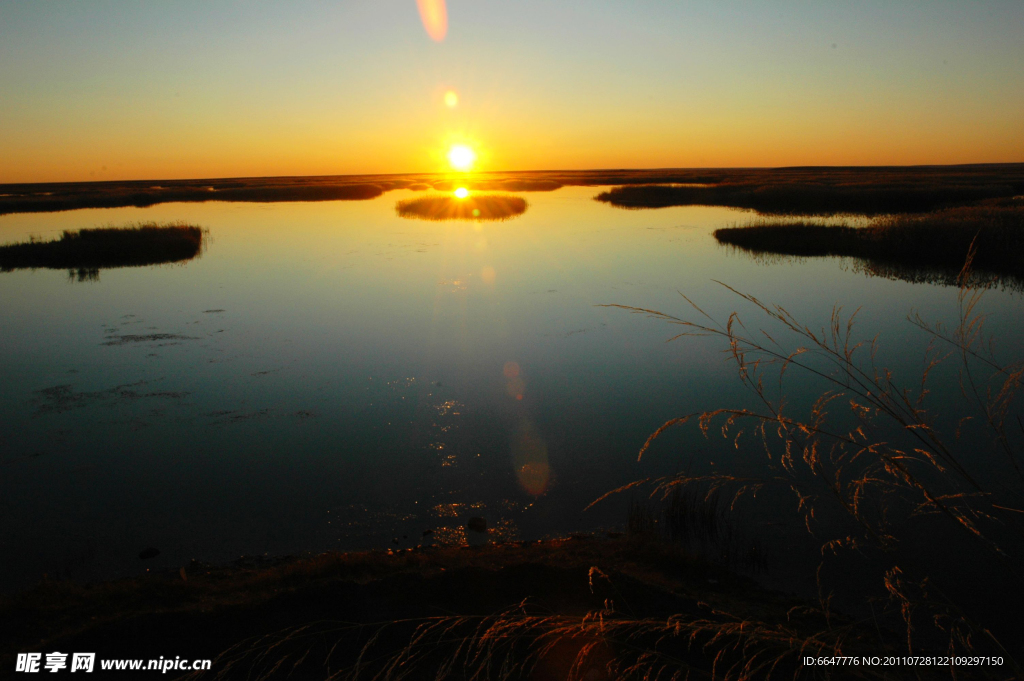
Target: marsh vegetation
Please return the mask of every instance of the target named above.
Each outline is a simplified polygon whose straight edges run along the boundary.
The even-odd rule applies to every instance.
[[[751,209],[765,214],[810,215],[860,214],[870,216],[899,213],[916,213],[970,204],[989,199],[1008,198],[1024,193],[1024,166],[1019,165],[904,168],[799,168],[743,173],[736,171],[723,175],[719,181],[701,186],[689,185],[648,184],[620,186],[598,194],[595,199],[622,208],[655,208],[690,205],[709,205]]]
[[[910,280],[949,284],[958,284],[964,260],[973,247],[971,276],[972,284],[994,279],[1019,289],[1024,282],[1024,202],[1011,200],[1000,204],[955,208],[920,214],[894,215],[877,218],[865,227],[854,227],[843,221],[824,224],[800,221],[786,222],[757,222],[745,226],[722,228],[713,233],[717,241],[758,257],[771,256],[819,257],[851,257],[862,261],[865,271],[873,274]]]
[[[916,212],[971,203],[980,200],[1024,194],[1024,164],[989,164],[985,165],[904,167],[809,167],[750,169],[692,169],[481,172],[458,177],[458,185],[481,191],[544,192],[567,186],[615,186],[597,197],[601,201],[624,208],[652,208],[681,205],[715,205],[754,209],[768,213],[798,215],[815,214]],[[373,199],[392,189],[453,189],[457,179],[443,174],[381,175],[210,179],[184,180],[14,184],[0,185],[0,213],[40,212],[102,207],[147,206],[168,202],[243,201],[260,202],[350,200]]]
[[[216,201],[266,203],[270,202],[364,200],[376,198],[392,187],[388,184],[361,183],[358,178],[330,182],[316,181],[320,178],[262,178],[255,180],[223,180],[161,181],[160,186],[150,182],[82,183],[51,185],[6,185],[0,192],[0,214],[61,211],[88,208],[145,207],[168,202],[199,202]]]
[[[689,490],[690,499],[729,497],[729,508],[772,509],[772,494],[792,493],[790,512],[773,511],[820,542],[820,562],[812,574],[819,592],[817,610],[828,625],[811,640],[843,650],[845,630],[830,620],[841,609],[903,631],[900,654],[995,655],[1005,658],[1004,669],[974,670],[982,678],[1005,678],[1007,673],[1020,673],[1019,611],[1024,605],[1020,584],[1024,554],[1020,499],[1024,498],[1024,427],[1014,398],[1024,379],[1024,361],[1002,362],[992,352],[980,306],[984,290],[969,286],[969,267],[962,270],[958,322],[951,330],[912,314],[909,321],[931,337],[921,378],[904,382],[878,362],[880,339],[857,340],[854,317],[834,308],[828,326],[812,329],[783,308],[734,290],[739,299],[761,321],[747,327],[746,316],[736,312],[720,322],[692,302],[693,320],[637,307],[614,306],[671,324],[679,337],[703,336],[722,340],[742,382],[756,407],[723,407],[672,418],[653,433],[641,449],[641,456],[668,430],[692,422],[707,438],[719,433],[747,456],[747,464],[701,474],[672,476],[654,481],[653,499]],[[796,377],[818,384],[816,397],[801,399],[789,394],[786,386]],[[706,532],[720,524],[718,517],[697,518]],[[756,678],[746,670],[726,677]],[[946,397],[940,410],[933,394]],[[751,639],[759,637],[758,627],[750,627]],[[637,488],[633,483],[615,492]]]
[[[203,228],[185,223],[142,223],[123,227],[110,227],[83,229],[74,231],[65,230],[60,238],[48,241],[34,239],[24,242],[0,246],[0,270],[7,271],[24,268],[66,269],[76,274],[79,281],[96,279],[101,268],[141,266],[188,261],[200,255],[204,247],[206,232]]]
[[[400,201],[396,205],[396,213],[402,217],[441,221],[450,220],[507,220],[520,215],[526,211],[528,203],[523,198],[509,195],[497,194],[471,195],[464,198],[452,196],[438,196],[434,195]]]
[[[216,659],[212,671],[186,678],[253,679],[320,678],[357,679],[438,678],[569,679],[619,679],[653,667],[689,670],[694,678],[708,678],[713,670],[743,669],[743,652],[756,658],[749,670],[777,669],[781,679],[797,670],[801,654],[831,654],[828,642],[808,641],[824,621],[800,608],[801,601],[761,590],[750,581],[687,555],[677,547],[640,538],[581,538],[518,542],[473,548],[416,548],[394,552],[330,553],[303,559],[242,558],[225,567],[193,562],[176,569],[113,582],[84,585],[51,579],[24,593],[0,600],[0,625],[18,623],[0,643],[0,658],[41,641],[59,650],[101,645],[112,655],[158,657],[173,643],[176,654]],[[877,654],[870,627],[836,617],[847,630],[848,650]]]

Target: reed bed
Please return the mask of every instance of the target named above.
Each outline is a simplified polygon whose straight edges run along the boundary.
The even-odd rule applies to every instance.
[[[396,205],[396,213],[402,217],[440,221],[455,220],[507,220],[518,216],[525,212],[529,204],[521,197],[499,194],[471,195],[462,199],[452,196],[428,196],[400,201]]]
[[[627,514],[626,530],[629,536],[648,541],[662,542],[681,547],[694,559],[725,568],[750,574],[763,574],[769,570],[769,551],[760,537],[747,529],[750,519],[737,517],[732,511],[730,500],[720,489],[691,485],[662,488],[664,494],[639,499],[631,498]]]
[[[1024,201],[1010,201],[1003,204],[955,208],[921,214],[881,216],[865,227],[853,227],[843,222],[824,224],[801,222],[776,223],[763,221],[744,226],[718,229],[713,233],[717,241],[756,256],[773,255],[804,257],[852,257],[863,261],[872,273],[899,276],[902,269],[910,279],[930,278],[945,283],[958,283],[964,260],[969,252],[973,253],[971,275],[974,285],[992,277],[1020,287],[1024,281]]]
[[[292,628],[242,643],[221,655],[213,665],[215,673],[187,675],[193,679],[223,679],[244,678],[256,681],[290,678],[318,678],[333,681],[420,679],[519,679],[581,681],[632,679],[716,679],[739,680],[797,676],[803,656],[831,656],[841,654],[851,629],[842,626],[821,635],[807,637],[795,628],[739,618],[706,607],[704,617],[674,616],[663,619],[635,619],[617,613],[611,601],[602,609],[580,617],[539,614],[525,602],[514,608],[484,617],[436,617],[365,626],[323,622]],[[848,679],[888,679],[883,670],[865,667],[851,669]],[[395,652],[395,640],[408,641]]]
[[[872,216],[896,213],[916,213],[977,203],[986,200],[1007,199],[1024,193],[1024,172],[1012,168],[1000,173],[960,173],[894,172],[889,169],[873,169],[874,173],[830,172],[834,169],[821,168],[817,172],[726,177],[722,181],[705,184],[634,184],[614,187],[596,196],[595,200],[622,208],[665,208],[671,206],[725,206],[750,209],[769,214],[784,215],[834,215],[847,213]]]
[[[368,183],[318,184],[296,181],[286,184],[211,181],[203,183],[167,182],[166,186],[137,183],[91,183],[51,186],[9,187],[0,200],[0,214],[31,212],[51,212],[90,208],[145,207],[167,202],[201,202],[216,201],[268,203],[272,202],[305,201],[365,200],[379,197],[389,187]],[[53,191],[33,191],[38,189],[50,189]]]
[[[460,178],[460,185],[487,191],[550,191],[563,186],[617,186],[600,196],[614,205],[636,208],[699,204],[736,206],[784,214],[863,212],[873,213],[919,211],[983,199],[1024,194],[1024,164],[981,164],[958,166],[881,167],[828,167],[604,170],[473,173]],[[451,176],[430,174],[334,176],[16,184],[0,185],[0,214],[97,207],[146,206],[169,201],[286,201],[353,200],[373,198],[388,190],[427,185],[446,190],[455,187]]]
[[[71,231],[65,230],[59,239],[48,241],[34,239],[24,242],[0,246],[0,270],[7,271],[22,268],[67,269],[78,274],[78,280],[96,279],[100,268],[139,266],[188,261],[200,255],[204,247],[207,232],[203,228],[186,223],[140,223],[122,227],[104,227]]]

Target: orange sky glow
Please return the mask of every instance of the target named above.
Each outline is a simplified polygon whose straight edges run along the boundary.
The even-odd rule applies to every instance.
[[[628,7],[623,3],[562,4],[384,0],[378,3],[307,3],[260,9],[222,2],[126,7],[117,3],[24,3],[0,9],[0,120],[0,183],[245,176],[445,172],[454,145],[473,150],[475,171],[603,168],[941,164],[1024,161],[1024,53],[1012,27],[1023,25],[1024,6],[1017,2],[942,3],[896,8],[890,3],[867,3],[845,8],[784,1],[769,8],[753,2]]]

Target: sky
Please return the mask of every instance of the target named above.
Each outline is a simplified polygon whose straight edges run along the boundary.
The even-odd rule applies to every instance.
[[[420,172],[447,171],[446,151],[457,143],[477,151],[477,170],[943,164],[1024,161],[1024,1],[752,1],[447,0],[447,29],[441,41],[429,36],[414,0],[319,0],[257,1],[0,0],[0,183]],[[444,102],[448,90],[459,96],[454,108]]]

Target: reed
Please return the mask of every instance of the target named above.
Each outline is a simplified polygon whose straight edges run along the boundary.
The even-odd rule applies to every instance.
[[[631,498],[627,514],[627,531],[629,536],[648,541],[663,542],[681,547],[694,559],[725,568],[755,574],[767,573],[769,562],[769,552],[761,539],[745,529],[747,519],[738,518],[732,512],[730,501],[721,489],[690,485],[665,488],[665,494],[652,496],[645,499]]]
[[[601,193],[594,199],[621,208],[665,208],[671,206],[723,206],[752,209],[764,213],[783,215],[834,215],[846,213],[865,215],[880,215],[894,213],[915,213],[975,203],[984,200],[1014,197],[1022,192],[1019,178],[1005,183],[985,182],[961,183],[950,181],[924,181],[892,183],[873,178],[869,181],[843,183],[822,181],[755,181],[686,186],[682,185],[648,184],[617,186]]]
[[[322,678],[334,681],[420,679],[522,679],[582,681],[621,679],[716,679],[739,680],[797,677],[803,656],[834,656],[850,650],[868,650],[852,636],[853,626],[838,626],[826,633],[808,636],[796,626],[766,623],[716,610],[703,603],[703,614],[638,619],[618,612],[610,599],[603,608],[578,617],[544,613],[527,602],[488,616],[442,616],[367,625],[321,622],[286,629],[240,643],[217,658],[213,666],[215,674],[190,674],[185,679],[221,679],[244,678],[256,681],[291,678]],[[852,669],[848,678],[889,679],[884,670],[867,667]],[[395,651],[396,641],[407,641]]]
[[[462,199],[452,196],[439,196],[435,195],[400,201],[396,205],[396,213],[402,217],[440,221],[455,220],[507,220],[525,213],[528,203],[520,197],[499,194],[497,195],[471,195]]]
[[[31,187],[31,189],[51,189],[55,191],[24,191],[8,193],[0,200],[0,213],[51,212],[90,208],[145,207],[168,202],[202,202],[215,201],[267,203],[271,202],[306,201],[368,200],[380,196],[386,189],[380,185],[368,183],[310,184],[296,180],[286,184],[215,181],[205,183],[169,182],[164,186],[147,183],[88,183],[67,185]]]
[[[106,227],[71,231],[65,230],[59,239],[48,241],[34,239],[24,242],[0,246],[0,270],[7,271],[22,268],[66,269],[80,281],[98,279],[98,269],[105,268],[139,266],[188,261],[200,255],[204,247],[206,232],[203,228],[185,223],[141,223],[122,227]]]
[[[770,255],[805,257],[850,257],[858,259],[869,273],[915,280],[927,279],[939,283],[959,285],[963,262],[968,253],[972,253],[971,283],[975,285],[994,279],[1019,288],[1024,281],[1024,201],[1009,201],[1002,204],[955,208],[921,214],[882,216],[864,227],[853,227],[844,222],[825,224],[802,222],[757,222],[744,226],[718,229],[713,234],[718,242],[759,257]]]
[[[828,326],[816,330],[801,323],[785,309],[727,287],[764,320],[750,332],[737,312],[720,322],[688,299],[696,321],[632,306],[610,305],[678,327],[677,337],[704,336],[722,340],[743,384],[749,389],[757,408],[720,408],[673,418],[654,432],[640,450],[641,457],[666,430],[693,422],[706,437],[717,431],[747,453],[762,452],[759,476],[727,472],[660,479],[652,494],[694,487],[728,492],[733,507],[772,490],[788,490],[794,494],[792,513],[821,544],[821,561],[817,569],[820,612],[829,619],[836,594],[879,604],[878,618],[898,619],[904,631],[904,654],[944,651],[948,654],[997,654],[1005,657],[1010,671],[1022,673],[1017,658],[1024,650],[1017,635],[1017,618],[1024,601],[1018,586],[1024,570],[1024,526],[1020,523],[1024,496],[1024,422],[1013,408],[1013,399],[1024,378],[1024,362],[1001,363],[992,353],[979,307],[985,288],[969,287],[971,256],[960,273],[959,320],[952,331],[911,314],[910,321],[933,338],[919,383],[902,385],[892,371],[876,364],[879,339],[855,340],[855,316],[834,307]],[[958,385],[943,395],[962,395],[956,413],[937,414],[930,400],[933,377],[951,360]],[[868,586],[859,592],[829,581],[829,566],[854,557],[865,558],[859,565]],[[786,398],[786,376],[819,383],[822,392],[801,408]],[[945,550],[922,551],[922,535],[943,543]],[[609,494],[636,487],[630,484]]]

